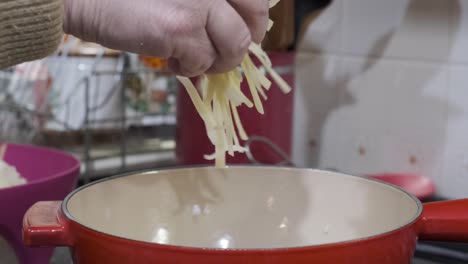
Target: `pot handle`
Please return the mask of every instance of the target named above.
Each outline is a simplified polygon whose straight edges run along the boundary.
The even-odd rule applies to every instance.
[[[421,221],[421,226],[419,238],[422,240],[443,241],[452,242],[468,242],[468,199],[463,199],[461,200],[457,200],[428,203],[424,204],[424,209]]]
[[[57,246],[71,246],[71,241],[66,219],[66,218],[61,211],[61,201],[50,201],[48,202],[39,202],[33,205],[26,213],[23,220],[23,240],[26,246],[52,247]]]

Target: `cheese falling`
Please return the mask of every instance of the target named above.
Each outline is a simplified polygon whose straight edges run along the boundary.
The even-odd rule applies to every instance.
[[[177,78],[185,88],[198,113],[204,122],[207,134],[210,141],[215,147],[215,153],[210,155],[204,155],[205,159],[210,160],[215,160],[215,166],[221,168],[226,166],[226,154],[233,156],[237,153],[243,153],[247,150],[240,144],[240,140],[244,141],[248,139],[248,135],[244,129],[237,109],[242,105],[256,109],[259,113],[264,114],[264,110],[262,100],[268,100],[267,93],[272,84],[263,71],[254,64],[250,56],[255,56],[261,64],[265,71],[285,94],[290,92],[291,88],[284,80],[274,69],[271,61],[266,53],[258,44],[252,43],[249,48],[249,52],[245,57],[239,67],[229,72],[221,74],[208,74],[200,76],[200,83],[196,86],[189,78],[178,76]],[[247,82],[252,100],[249,99],[241,90],[241,84],[245,78]],[[270,0],[270,8],[274,7],[280,0]],[[273,25],[273,21],[269,20],[268,31]]]

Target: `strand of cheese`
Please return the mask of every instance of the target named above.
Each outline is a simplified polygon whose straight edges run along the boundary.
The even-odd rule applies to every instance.
[[[198,89],[190,79],[183,77],[177,77],[185,88],[191,99],[197,111],[204,122],[208,137],[215,148],[215,153],[208,155],[203,155],[206,160],[215,160],[216,167],[224,167],[226,164],[226,153],[233,157],[235,153],[243,153],[247,150],[240,145],[239,138],[243,140],[248,140],[248,136],[242,124],[240,116],[237,108],[244,105],[250,108],[254,107],[260,114],[264,114],[264,108],[260,96],[267,101],[267,93],[273,83],[265,76],[265,71],[284,93],[289,93],[292,89],[287,83],[274,69],[271,61],[266,52],[262,49],[260,45],[252,43],[249,49],[249,54],[246,55],[239,68],[223,74],[211,74],[201,76],[198,85]],[[245,76],[253,102],[241,91],[241,84]],[[257,58],[263,68],[258,68],[254,63],[250,57],[251,54]],[[281,0],[270,0],[270,7],[274,6]],[[270,20],[269,28],[274,25]]]

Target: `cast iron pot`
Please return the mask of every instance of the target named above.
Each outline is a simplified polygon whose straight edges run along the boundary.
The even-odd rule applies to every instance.
[[[39,202],[26,213],[24,220],[24,242],[31,246],[67,246],[71,248],[75,264],[157,263],[162,264],[185,263],[204,264],[221,263],[225,264],[344,263],[374,263],[410,264],[418,239],[468,242],[468,200],[441,202],[422,205],[415,197],[396,187],[375,180],[319,170],[271,167],[234,167],[223,169],[208,167],[199,167],[132,174],[113,178],[88,185],[73,192],[63,201]]]

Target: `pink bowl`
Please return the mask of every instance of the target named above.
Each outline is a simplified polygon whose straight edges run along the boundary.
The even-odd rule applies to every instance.
[[[4,237],[15,251],[18,259],[23,264],[45,264],[49,262],[54,249],[44,248],[35,249],[24,247],[22,240],[22,220],[24,215],[28,208],[38,201],[63,199],[75,188],[79,174],[80,166],[79,160],[69,154],[59,151],[46,148],[24,145],[8,144],[8,148],[4,158],[6,162],[15,167],[23,177],[27,179],[28,183],[24,185],[8,188],[0,189],[0,236]]]

